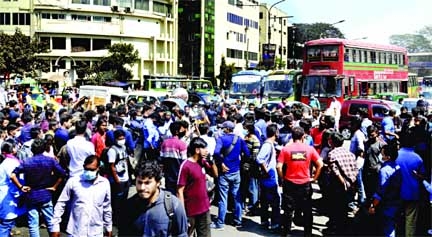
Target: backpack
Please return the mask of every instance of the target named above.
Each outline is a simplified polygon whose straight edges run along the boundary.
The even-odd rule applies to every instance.
[[[167,232],[168,236],[171,236],[173,219],[174,219],[174,212],[172,200],[171,193],[167,191],[164,191],[164,207],[167,215],[169,219],[168,227]]]
[[[100,158],[101,164],[99,170],[100,174],[103,176],[110,176],[111,174],[111,169],[109,161],[108,152],[112,147],[111,145],[110,147],[106,147],[102,150]],[[117,151],[117,150],[113,148],[113,149],[116,153],[116,159],[115,164],[117,164],[118,163],[120,159],[120,155]]]
[[[31,157],[33,157],[33,152],[31,150],[31,146],[30,146],[27,144],[23,144],[19,150],[17,152],[17,158],[21,161],[23,161]]]

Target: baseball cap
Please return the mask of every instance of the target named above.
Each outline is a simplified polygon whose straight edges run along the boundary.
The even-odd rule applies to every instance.
[[[220,126],[217,127],[223,128],[234,129],[235,126],[233,122],[229,121],[227,121],[223,122]]]

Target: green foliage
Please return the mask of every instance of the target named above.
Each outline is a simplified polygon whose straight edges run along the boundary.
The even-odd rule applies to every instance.
[[[43,59],[38,57],[37,54],[49,52],[49,45],[44,42],[40,42],[25,35],[17,28],[13,35],[9,35],[3,32],[0,32],[0,74],[9,73],[16,73],[24,75],[26,73],[35,74],[38,70],[45,71],[49,70],[49,63]]]
[[[286,60],[285,62],[282,57],[276,57],[275,62],[275,68],[281,69],[285,68],[286,64]]]
[[[294,35],[296,44],[297,43],[301,43],[302,44],[308,41],[323,38],[345,38],[344,34],[336,27],[334,25],[326,23],[316,23],[310,24],[300,23],[298,24],[294,24],[295,30],[295,35]]]
[[[231,83],[232,75],[236,70],[235,65],[234,63],[227,65],[224,56],[222,56],[220,70],[220,74],[216,77],[218,77],[220,82],[219,87],[221,89],[227,89],[230,87]]]
[[[98,62],[93,64],[91,68],[90,67],[87,74],[90,81],[97,82],[97,84],[102,84],[106,81],[115,80],[125,82],[133,78],[132,71],[128,68],[125,67],[125,65],[133,66],[135,62],[139,60],[139,54],[132,44],[119,43],[110,46],[108,51],[109,55],[103,58]]]
[[[427,39],[424,35],[420,34],[403,34],[401,35],[394,35],[390,36],[390,44],[392,44],[400,46],[406,48],[409,53],[426,52],[431,52],[432,48],[431,41]]]

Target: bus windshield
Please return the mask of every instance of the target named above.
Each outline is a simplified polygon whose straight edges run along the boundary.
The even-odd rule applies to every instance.
[[[325,96],[325,97],[329,97],[334,95],[338,97],[342,96],[342,80],[338,80],[333,76],[307,76],[304,81],[303,84],[302,92],[302,96],[309,96],[312,94],[318,97]]]
[[[274,94],[284,94],[289,95],[293,93],[293,75],[269,75],[265,81],[264,79],[264,93],[265,95]]]

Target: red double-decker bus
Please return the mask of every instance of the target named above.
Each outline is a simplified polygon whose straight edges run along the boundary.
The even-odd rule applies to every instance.
[[[402,92],[407,93],[408,89],[408,81],[407,52],[405,48],[391,45],[381,45],[352,40],[333,38],[328,38],[310,41],[305,44],[303,68],[303,76],[301,96],[302,103],[309,103],[309,98],[312,94],[319,99],[322,108],[327,108],[334,95],[342,104],[344,98],[353,97],[375,98],[376,95],[382,93],[395,93]]]

